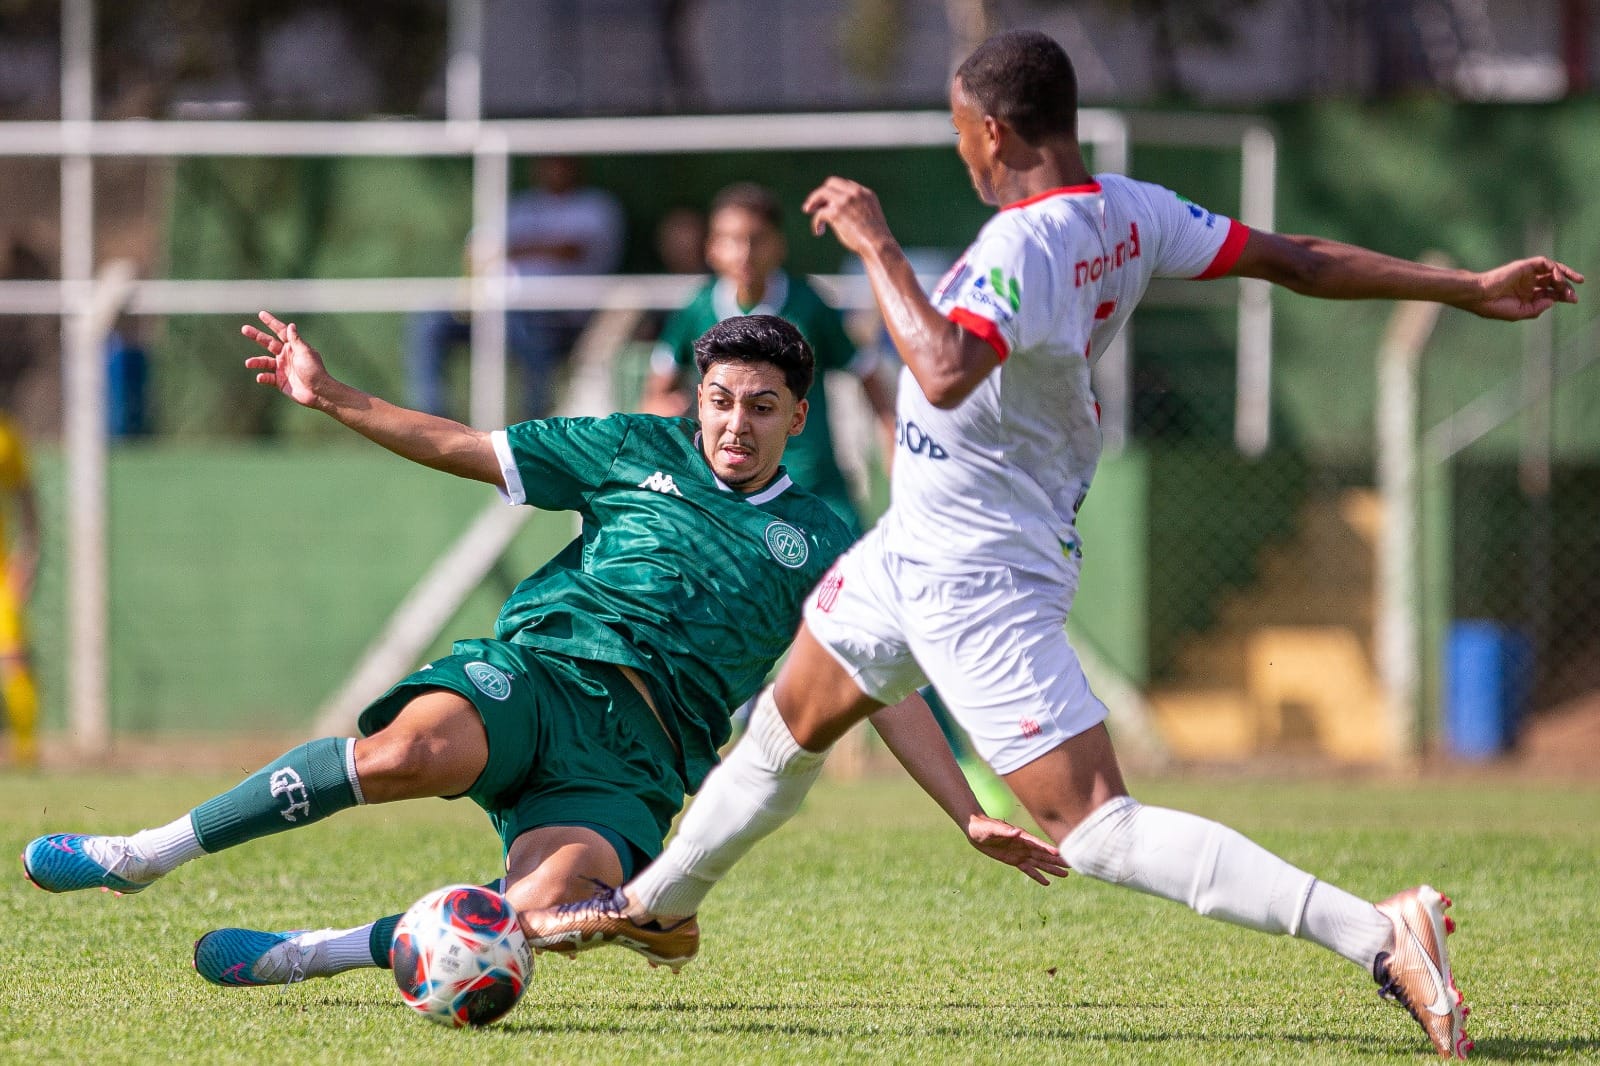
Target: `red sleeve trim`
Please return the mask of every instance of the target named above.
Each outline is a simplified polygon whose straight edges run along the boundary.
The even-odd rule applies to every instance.
[[[1229,229],[1221,246],[1209,266],[1192,280],[1207,280],[1223,276],[1231,270],[1239,258],[1251,232],[1248,227],[1233,219],[1229,219]]]
[[[951,310],[948,315],[949,320],[988,343],[996,352],[1000,362],[1004,362],[1009,354],[1008,346],[998,326],[993,322],[965,308],[958,307]]]

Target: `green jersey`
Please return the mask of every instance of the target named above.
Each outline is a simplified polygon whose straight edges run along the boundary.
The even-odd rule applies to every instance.
[[[851,540],[850,531],[820,498],[794,484],[782,468],[765,489],[745,496],[720,483],[698,445],[694,421],[620,413],[603,419],[554,418],[515,425],[493,435],[511,502],[580,513],[584,522],[581,537],[517,587],[497,618],[496,638],[583,659],[628,666],[647,678],[656,706],[684,759],[684,780],[694,792],[717,759],[717,751],[730,735],[729,712],[754,694],[793,639],[805,596]]]
[[[692,379],[696,376],[693,344],[704,332],[725,319],[744,314],[774,314],[796,325],[812,348],[816,365],[816,381],[808,394],[809,410],[804,431],[789,442],[785,452],[785,467],[796,482],[826,499],[855,528],[861,523],[851,502],[848,486],[835,457],[823,377],[824,371],[849,370],[863,377],[872,365],[862,360],[845,331],[840,313],[825,303],[808,282],[779,271],[769,280],[764,301],[752,309],[739,307],[732,284],[717,279],[707,283],[691,301],[667,320],[652,358],[652,368],[665,373],[674,369]]]

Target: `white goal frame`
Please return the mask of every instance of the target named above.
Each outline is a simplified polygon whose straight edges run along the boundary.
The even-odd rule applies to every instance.
[[[457,156],[473,160],[473,230],[484,261],[503,264],[510,160],[513,156],[886,148],[950,145],[952,127],[942,111],[516,120],[484,120],[480,112],[482,0],[450,0],[445,119],[331,122],[95,120],[93,112],[93,0],[62,0],[61,119],[53,122],[0,122],[0,157],[41,157],[59,160],[61,249],[59,281],[0,281],[0,314],[54,315],[62,321],[67,514],[68,720],[78,751],[101,756],[110,746],[108,691],[105,336],[117,314],[250,313],[264,307],[297,311],[396,312],[453,309],[471,313],[470,422],[483,428],[504,424],[506,375],[504,310],[600,307],[666,309],[680,304],[696,279],[676,276],[509,279],[492,267],[472,278],[169,280],[135,278],[126,263],[94,269],[94,161],[105,158]],[[1240,220],[1253,228],[1273,228],[1277,137],[1263,120],[1241,116],[1124,113],[1086,108],[1079,113],[1079,133],[1098,171],[1125,172],[1132,141],[1241,152]],[[1238,360],[1234,438],[1241,451],[1254,456],[1267,447],[1272,318],[1265,283],[1244,281],[1237,285]],[[1126,328],[1095,369],[1108,449],[1120,448],[1127,432],[1129,342]],[[1213,307],[1228,302],[1227,288],[1154,285],[1147,303]],[[870,291],[862,278],[829,277],[823,286],[840,307],[871,307]]]

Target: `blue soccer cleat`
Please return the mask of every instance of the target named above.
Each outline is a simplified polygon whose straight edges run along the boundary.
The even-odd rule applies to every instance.
[[[300,944],[297,939],[307,931],[268,932],[241,928],[222,928],[207,933],[195,943],[193,963],[197,973],[209,982],[226,987],[245,987],[292,984],[320,974],[313,971],[317,946]]]
[[[57,893],[96,888],[122,895],[141,891],[155,880],[154,876],[139,877],[145,874],[145,860],[135,852],[125,837],[66,833],[39,837],[29,843],[22,854],[23,870],[28,880],[41,889]]]

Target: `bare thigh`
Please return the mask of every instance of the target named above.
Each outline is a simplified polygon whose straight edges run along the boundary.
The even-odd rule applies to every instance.
[[[802,624],[776,682],[775,698],[780,714],[797,742],[808,751],[820,752],[829,748],[853,726],[885,705],[864,694],[856,681]]]
[[[364,799],[369,803],[438,796],[458,796],[470,790],[488,763],[488,739],[478,710],[465,697],[447,690],[429,689],[410,701],[386,728],[356,742],[354,763]]]

